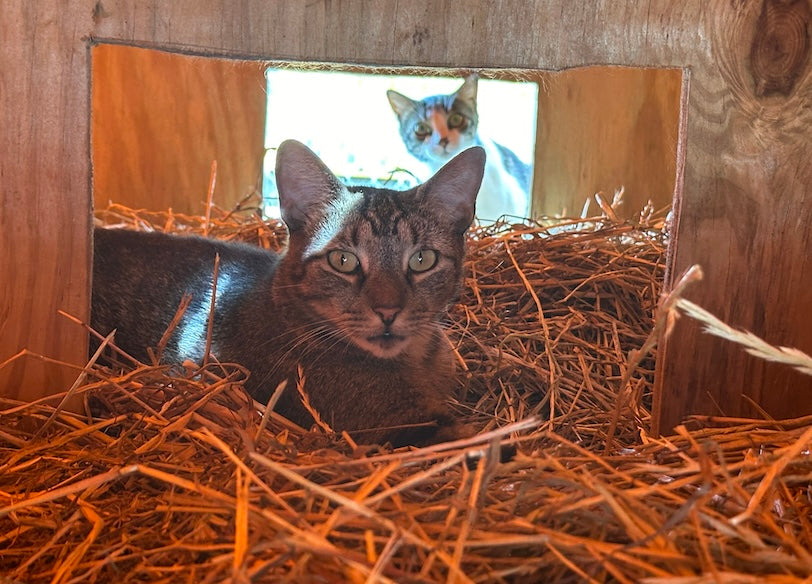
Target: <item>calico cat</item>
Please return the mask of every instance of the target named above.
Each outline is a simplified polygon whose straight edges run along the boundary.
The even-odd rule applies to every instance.
[[[296,390],[298,366],[302,367],[306,394],[321,418],[337,431],[347,430],[358,442],[420,445],[465,436],[471,433],[452,413],[447,402],[454,384],[452,352],[440,324],[461,287],[465,232],[473,220],[476,197],[483,175],[485,153],[481,147],[462,151],[424,184],[407,191],[344,186],[306,146],[289,139],[278,148],[276,173],[282,216],[290,234],[287,248],[282,255],[251,246],[196,237],[96,228],[91,325],[103,335],[116,328],[115,344],[136,357],[145,359],[147,347],[156,347],[186,292],[193,298],[162,355],[165,362],[200,361],[205,352],[215,256],[219,255],[211,352],[222,362],[238,362],[251,372],[245,387],[259,402],[266,402],[282,379],[289,383],[275,409],[306,428],[313,423]]]
[[[484,147],[487,155],[487,163],[476,206],[476,215],[480,220],[493,221],[504,215],[508,215],[523,218],[528,216],[532,174],[530,166],[519,159],[514,152],[502,145],[478,135],[477,90],[478,77],[474,74],[467,77],[460,88],[452,94],[431,96],[420,100],[414,100],[393,90],[387,90],[387,96],[400,124],[400,135],[409,152],[416,158],[425,163],[435,172],[456,154],[474,145]]]

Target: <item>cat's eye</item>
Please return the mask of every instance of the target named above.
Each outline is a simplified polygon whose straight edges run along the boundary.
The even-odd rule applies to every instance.
[[[421,250],[415,253],[409,258],[408,265],[413,272],[424,272],[429,270],[436,265],[438,258],[437,253],[432,250],[424,249],[426,250]]]
[[[333,250],[327,253],[327,261],[332,268],[341,273],[349,274],[357,270],[360,264],[360,262],[357,256],[351,252],[339,250]]]
[[[465,118],[462,114],[455,112],[451,112],[447,119],[447,126],[452,129],[458,128],[463,126],[465,122]]]
[[[432,128],[427,123],[423,122],[419,122],[415,127],[414,133],[418,138],[422,139],[432,134]]]

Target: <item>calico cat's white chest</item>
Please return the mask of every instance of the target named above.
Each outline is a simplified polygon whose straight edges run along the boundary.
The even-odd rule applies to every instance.
[[[476,202],[476,217],[481,222],[493,222],[504,216],[512,218],[525,218],[529,216],[530,206],[530,197],[522,185],[519,178],[515,176],[506,168],[497,145],[490,139],[478,138],[460,146],[460,151],[475,145],[481,145],[486,151],[486,164],[483,178]],[[433,173],[440,169],[454,154],[448,154],[444,156],[425,156],[429,161],[427,166]]]
[[[483,147],[486,151],[487,159],[483,181],[478,194],[476,205],[476,216],[481,221],[493,221],[504,215],[520,218],[526,218],[529,213],[529,196],[520,184],[517,178],[508,172],[503,164],[500,153],[492,141],[486,139],[481,141]]]

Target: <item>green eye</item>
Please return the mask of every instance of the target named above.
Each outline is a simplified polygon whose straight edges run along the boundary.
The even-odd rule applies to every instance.
[[[436,252],[432,250],[420,250],[412,255],[409,259],[408,264],[409,268],[414,272],[425,272],[431,269],[436,265],[438,257]]]
[[[414,131],[416,136],[422,139],[432,134],[432,128],[427,123],[423,122],[419,122],[416,126]]]
[[[334,250],[327,253],[327,260],[332,268],[341,273],[349,274],[357,270],[360,264],[360,262],[357,256],[351,252],[338,250]]]
[[[465,119],[463,115],[456,112],[452,112],[447,119],[447,123],[448,127],[452,129],[461,127],[465,124]]]

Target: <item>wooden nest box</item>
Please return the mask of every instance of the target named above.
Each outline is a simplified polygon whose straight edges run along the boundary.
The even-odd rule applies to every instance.
[[[736,327],[744,328],[773,343],[812,352],[812,159],[809,155],[812,121],[812,62],[809,58],[810,5],[806,0],[738,3],[688,1],[679,5],[625,1],[574,7],[563,0],[514,1],[495,5],[484,0],[460,4],[451,0],[401,3],[391,0],[348,2],[151,3],[80,0],[71,3],[11,1],[4,9],[0,57],[3,130],[0,134],[0,359],[0,395],[28,401],[69,388],[87,357],[86,331],[57,314],[60,310],[86,321],[89,317],[92,202],[91,112],[94,47],[124,45],[202,56],[386,66],[433,66],[460,69],[515,68],[532,72],[556,71],[594,65],[678,70],[680,79],[677,146],[670,153],[675,212],[665,285],[668,289],[688,266],[701,264],[706,278],[688,291],[689,298]],[[668,431],[688,414],[769,415],[778,419],[812,412],[812,378],[750,356],[734,346],[703,334],[697,325],[682,318],[658,354],[653,431]],[[619,143],[605,156],[640,156],[650,149],[645,141]],[[224,111],[221,122],[239,129],[253,122],[234,111]],[[206,143],[166,144],[193,157]],[[113,147],[104,154],[128,165],[127,150]],[[211,89],[239,95],[243,88],[225,82]],[[546,129],[556,129],[556,111],[546,110]],[[238,173],[245,160],[221,161],[229,170]],[[544,176],[553,176],[553,161],[548,160]]]

